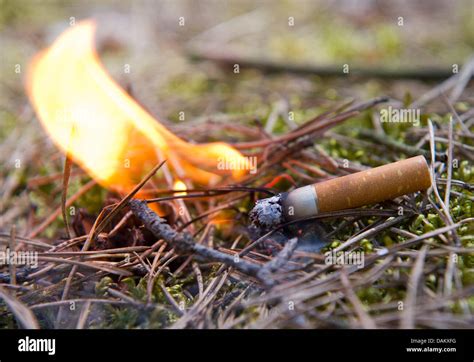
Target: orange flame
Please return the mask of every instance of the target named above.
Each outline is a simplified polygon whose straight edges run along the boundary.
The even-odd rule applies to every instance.
[[[58,146],[67,153],[101,185],[126,194],[139,182],[143,175],[161,160],[166,159],[174,172],[181,178],[186,177],[200,184],[211,185],[220,181],[224,175],[237,179],[244,175],[242,168],[231,170],[219,168],[220,160],[228,160],[241,165],[246,163],[245,158],[237,150],[222,142],[202,144],[191,144],[177,137],[156,120],[125,92],[107,73],[100,61],[94,47],[95,22],[87,20],[77,24],[66,31],[47,49],[38,54],[32,62],[27,79],[27,89],[29,97],[43,126]]]

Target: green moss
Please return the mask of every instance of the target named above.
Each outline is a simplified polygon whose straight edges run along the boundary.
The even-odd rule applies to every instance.
[[[122,279],[119,283],[114,283],[112,279],[108,277],[103,277],[96,285],[95,289],[97,297],[105,297],[108,295],[107,290],[110,287],[117,288],[130,297],[143,305],[143,309],[135,306],[120,306],[106,305],[104,308],[104,318],[96,322],[92,327],[99,328],[164,328],[174,322],[179,318],[178,314],[173,311],[159,285],[164,282],[162,277],[158,278],[152,289],[151,302],[158,307],[152,308],[145,308],[148,303],[148,297],[147,288],[148,278],[142,278],[130,277]],[[191,301],[185,295],[182,290],[182,283],[176,280],[172,287],[166,288],[172,297],[179,303],[183,302],[185,306],[189,305]]]
[[[0,30],[4,28],[5,26],[14,24],[21,19],[30,14],[31,10],[25,1],[1,0],[0,3],[1,10],[0,13]]]
[[[0,302],[0,315],[2,316],[0,319],[0,329],[14,329],[18,328],[18,326],[14,316],[13,315],[9,310],[3,303],[4,302]]]
[[[462,272],[462,280],[464,285],[467,286],[474,284],[474,269],[464,269]]]
[[[374,247],[372,242],[368,239],[364,239],[362,240],[361,240],[360,244],[364,251],[364,252],[369,253],[371,253],[373,251]]]
[[[109,277],[108,276],[103,278],[95,285],[95,291],[98,297],[104,297],[107,293],[107,289],[113,284],[113,280]]]
[[[375,30],[376,48],[382,53],[384,57],[389,58],[398,58],[402,50],[402,44],[398,30],[395,26],[383,24],[380,24]]]
[[[367,288],[362,288],[357,291],[357,294],[361,301],[368,304],[378,303],[382,301],[384,295],[381,289],[373,287],[369,287]]]
[[[76,206],[80,208],[84,208],[88,213],[93,215],[99,213],[102,209],[104,205],[105,199],[108,192],[107,190],[98,185],[95,185],[87,192],[80,197],[75,203]],[[70,185],[68,194],[72,195],[89,180],[85,179],[75,181]]]
[[[385,246],[388,247],[392,246],[395,242],[391,236],[387,234],[383,236],[382,241]]]
[[[0,110],[1,127],[0,128],[0,141],[6,138],[12,131],[16,126],[18,124],[18,120],[15,115],[5,110]]]

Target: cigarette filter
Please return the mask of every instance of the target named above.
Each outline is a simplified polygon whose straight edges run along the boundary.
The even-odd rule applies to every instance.
[[[283,195],[281,200],[283,215],[286,220],[298,219],[313,216],[319,213],[348,209],[376,203],[395,198],[402,195],[426,189],[432,186],[428,164],[423,156],[418,156],[382,166],[299,188]]]

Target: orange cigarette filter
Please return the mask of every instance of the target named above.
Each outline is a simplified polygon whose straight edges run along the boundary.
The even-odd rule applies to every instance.
[[[376,203],[395,198],[407,194],[427,189],[431,186],[431,179],[428,165],[423,155],[404,160],[334,179],[299,188],[290,192],[283,196],[282,203],[283,214],[286,220],[293,220],[313,216],[323,212],[327,212],[348,209]]]

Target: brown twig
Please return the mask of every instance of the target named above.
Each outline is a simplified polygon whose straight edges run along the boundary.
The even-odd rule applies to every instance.
[[[405,329],[413,329],[415,326],[415,314],[416,302],[419,284],[420,279],[423,272],[423,268],[428,247],[426,245],[421,248],[412,271],[408,285],[408,289],[404,307],[401,320],[401,327]]]
[[[241,260],[229,255],[196,243],[190,234],[186,232],[179,233],[170,227],[167,222],[152,211],[147,205],[145,201],[135,200],[130,200],[129,204],[132,211],[144,224],[146,228],[152,232],[157,238],[165,240],[169,244],[179,253],[185,254],[192,253],[203,259],[223,263],[236,269],[246,274],[257,277],[260,268],[258,265]]]

